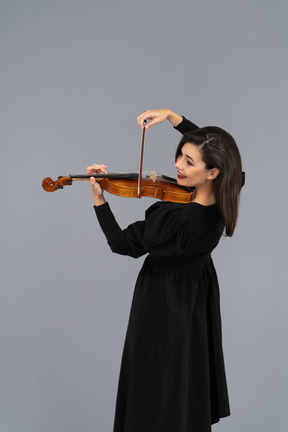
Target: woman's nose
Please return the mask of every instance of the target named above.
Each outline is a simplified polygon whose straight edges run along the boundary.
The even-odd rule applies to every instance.
[[[175,167],[178,169],[182,168],[181,167],[181,161],[179,158],[175,163]]]

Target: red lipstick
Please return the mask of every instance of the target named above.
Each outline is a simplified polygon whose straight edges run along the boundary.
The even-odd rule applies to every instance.
[[[178,171],[177,172],[177,177],[180,179],[184,179],[187,177],[185,176]]]

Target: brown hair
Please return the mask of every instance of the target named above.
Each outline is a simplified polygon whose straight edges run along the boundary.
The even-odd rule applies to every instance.
[[[239,201],[239,195],[242,183],[242,168],[241,157],[235,141],[231,135],[221,128],[217,127],[208,126],[184,134],[177,148],[175,159],[181,154],[181,149],[185,143],[191,143],[198,146],[207,169],[217,168],[219,172],[218,176],[213,180],[213,184],[216,202],[224,220],[226,235],[232,237],[237,221]]]

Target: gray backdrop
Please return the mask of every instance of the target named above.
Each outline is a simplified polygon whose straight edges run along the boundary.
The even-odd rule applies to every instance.
[[[232,432],[287,432],[287,225],[287,139],[285,128],[287,120],[287,30],[288,0],[202,0],[187,1],[31,0],[0,0],[1,98],[1,240],[0,359],[1,371],[0,432],[108,432],[112,430],[117,383],[123,344],[135,280],[143,260],[112,255],[95,220],[89,184],[77,182],[61,191],[46,193],[41,187],[42,178],[84,172],[90,163],[106,163],[111,171],[137,171],[141,136],[135,117],[147,108],[170,108],[201,125],[219,125],[234,135],[242,153],[247,182],[241,198],[239,225],[232,239],[223,238],[214,256],[221,286],[224,348],[232,412],[232,416],[214,426],[213,431]],[[173,157],[180,135],[167,123],[147,131],[144,168],[175,176]],[[121,225],[143,218],[145,209],[155,201],[148,198],[130,200],[106,195]]]

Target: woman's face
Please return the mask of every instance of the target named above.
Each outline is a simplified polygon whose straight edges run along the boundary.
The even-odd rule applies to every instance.
[[[177,183],[182,186],[199,188],[205,186],[212,179],[208,177],[211,175],[211,170],[206,169],[202,156],[197,146],[191,143],[185,143],[183,146],[175,164],[177,171]]]

